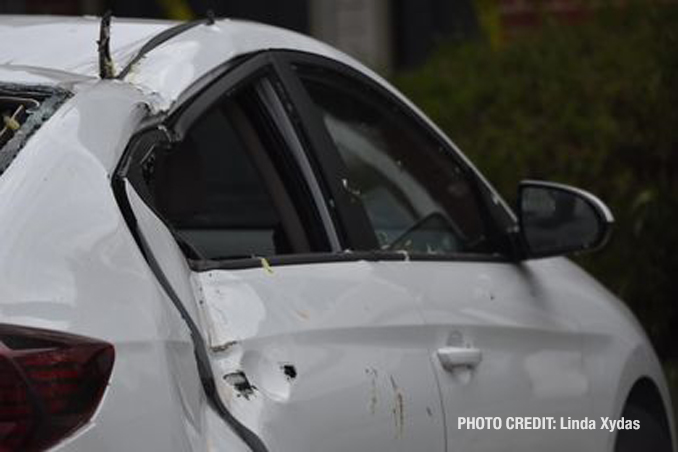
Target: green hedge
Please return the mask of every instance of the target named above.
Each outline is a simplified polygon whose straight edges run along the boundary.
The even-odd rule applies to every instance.
[[[421,70],[396,76],[394,82],[432,117],[491,180],[507,199],[513,201],[519,179],[538,178],[573,184],[597,194],[610,205],[618,221],[612,241],[604,251],[577,259],[629,304],[645,326],[663,358],[678,355],[675,331],[678,315],[678,7],[646,5],[600,11],[581,25],[560,25],[551,23],[497,47],[486,42],[451,43],[441,48]]]

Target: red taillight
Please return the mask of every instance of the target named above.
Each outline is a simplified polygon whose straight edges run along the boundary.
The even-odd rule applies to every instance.
[[[114,359],[114,349],[110,344],[84,337],[38,329],[0,324],[0,452],[45,450],[87,422],[97,408],[109,379]]]

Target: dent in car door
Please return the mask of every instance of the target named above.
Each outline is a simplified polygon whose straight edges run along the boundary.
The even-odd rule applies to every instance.
[[[351,262],[279,266],[232,271],[214,270],[194,274],[208,325],[208,338],[216,374],[222,376],[217,387],[229,410],[262,438],[271,450],[302,451],[381,451],[444,450],[443,419],[437,386],[431,367],[421,321],[407,293],[383,277],[383,265],[363,262]]]
[[[437,452],[445,449],[442,407],[419,311],[403,290],[382,277],[383,265],[347,258],[345,262],[316,262],[334,254],[322,251],[325,245],[307,234],[308,218],[300,214],[300,204],[312,202],[294,195],[304,191],[289,184],[294,168],[289,165],[288,144],[269,128],[275,123],[262,109],[260,77],[274,77],[264,55],[250,65],[255,78],[241,67],[228,75],[237,88],[221,79],[214,84],[229,94],[205,92],[181,114],[194,119],[167,150],[151,151],[138,160],[137,177],[132,181],[144,202],[150,203],[189,256],[194,270],[191,280],[218,394],[229,413],[264,442],[268,450],[296,451],[410,451],[420,448]],[[287,265],[270,265],[268,260],[256,256],[286,253]],[[199,112],[193,106],[206,99],[213,103]],[[324,231],[322,220],[310,229]],[[289,172],[278,172],[282,160]],[[161,241],[146,240],[150,248]],[[271,136],[255,133],[267,129]],[[306,257],[294,256],[302,250]]]

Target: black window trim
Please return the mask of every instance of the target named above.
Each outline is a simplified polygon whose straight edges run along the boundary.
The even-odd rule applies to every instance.
[[[173,141],[181,141],[194,122],[213,106],[219,103],[223,98],[227,97],[245,85],[260,77],[265,76],[272,71],[272,65],[269,56],[265,53],[255,54],[234,66],[228,66],[224,69],[224,73],[216,77],[210,77],[211,81],[189,98],[173,109],[163,123],[173,134]]]
[[[265,256],[214,261],[215,260],[186,258],[192,270],[200,272],[220,269],[229,270],[241,270],[274,266],[365,261],[391,261],[398,262],[421,261],[450,262],[513,262],[517,259],[508,254],[475,254],[471,253],[443,254],[408,253],[400,251],[380,251],[364,207],[345,209],[346,204],[355,206],[339,177],[331,171],[343,164],[331,139],[322,127],[309,128],[308,121],[317,111],[292,66],[295,62],[322,67],[356,78],[391,100],[433,135],[465,171],[469,172],[475,190],[479,182],[475,173],[439,135],[435,130],[394,95],[367,76],[344,64],[328,58],[304,52],[285,50],[270,50],[239,57],[237,64],[230,62],[214,70],[219,74],[208,73],[207,81],[196,89],[168,112],[143,123],[123,154],[113,179],[114,187],[127,178],[139,195],[173,234],[178,237],[173,229],[154,208],[149,193],[145,193],[139,183],[140,172],[131,171],[132,163],[151,152],[155,146],[168,146],[178,140],[200,113],[222,97],[209,99],[204,93],[221,88],[225,97],[248,81],[262,75],[262,71],[270,71],[268,79],[285,108],[289,122],[294,126],[297,137],[322,189],[322,196],[335,224],[336,233],[344,232],[340,217],[353,233],[340,237],[341,248],[326,252]],[[356,234],[372,244],[374,251],[352,251]],[[325,143],[333,152],[319,155],[313,143]],[[487,206],[481,201],[483,213]],[[493,219],[489,224],[496,225]],[[327,171],[320,170],[323,165]],[[355,227],[361,223],[364,227]]]
[[[362,261],[369,262],[397,262],[406,263],[410,262],[489,263],[500,263],[513,262],[504,256],[491,254],[475,254],[471,253],[447,254],[412,253],[401,251],[354,251],[346,250],[344,251],[327,253],[295,254],[256,257],[233,260],[189,260],[190,268],[197,272],[204,272],[218,270],[246,270],[256,268],[264,268],[297,265],[356,262]]]
[[[131,234],[147,264],[180,316],[184,320],[192,338],[195,358],[202,386],[208,402],[217,412],[234,430],[239,437],[254,451],[264,452],[268,450],[262,440],[231,413],[221,399],[217,391],[214,373],[211,366],[204,338],[196,324],[161,268],[151,248],[138,227],[138,221],[127,196],[126,184],[130,184],[147,206],[168,229],[174,237],[178,237],[173,229],[155,209],[148,199],[149,193],[141,183],[141,192],[132,182],[141,176],[141,171],[130,171],[136,161],[149,155],[157,146],[168,146],[172,142],[168,132],[163,126],[144,126],[131,139],[111,178],[112,191]]]
[[[202,114],[242,87],[253,82],[268,82],[281,102],[280,96],[275,86],[277,77],[270,54],[263,52],[250,54],[249,58],[241,58],[238,65],[224,65],[222,75],[210,74],[211,83],[205,84],[192,96],[179,105],[175,105],[169,114],[160,115],[143,122],[139,129],[131,139],[115,171],[114,185],[127,179],[144,202],[172,234],[187,255],[187,259],[191,267],[197,267],[203,258],[198,258],[195,253],[190,253],[192,247],[184,241],[174,228],[156,208],[151,194],[144,183],[142,166],[145,160],[160,148],[168,148],[185,138],[186,133]],[[305,206],[316,211],[318,220],[307,226],[314,228],[313,234],[320,237],[320,241],[328,246],[330,251],[318,251],[322,254],[330,254],[340,251],[329,237],[337,232],[327,229],[327,225],[320,217],[320,202],[325,197],[309,196],[304,198]],[[290,148],[289,156],[295,166],[297,179],[310,191],[313,186],[317,187],[319,180],[313,184],[308,179],[309,175],[300,159],[306,156],[305,148],[296,153]],[[244,257],[223,260],[226,262],[236,262],[246,261],[251,258]],[[272,116],[277,112],[269,112]],[[296,135],[297,130],[291,130]],[[287,143],[289,147],[295,144]],[[277,123],[273,126],[279,128]],[[254,259],[260,259],[257,255]]]
[[[291,119],[297,128],[297,133],[304,144],[312,164],[316,171],[316,177],[322,181],[327,206],[334,213],[335,228],[339,236],[342,251],[349,251],[353,249],[378,249],[378,241],[362,203],[355,199],[346,185],[348,178],[348,171],[334,146],[332,139],[326,132],[315,105],[291,66],[291,56],[306,55],[302,52],[279,50],[270,52],[277,72],[280,78],[282,91],[288,98]]]
[[[321,187],[321,182],[318,178],[316,172],[312,166],[306,150],[293,123],[280,95],[280,92],[269,79],[264,79],[257,88],[264,102],[270,101],[269,110],[275,125],[285,137],[291,153],[294,157],[310,191],[309,195],[313,198],[315,205],[326,232],[331,250],[337,252],[342,250],[335,224],[334,219],[330,211]]]
[[[262,93],[255,88],[267,83],[272,87],[277,98],[282,102],[281,96],[277,87],[279,77],[274,66],[272,55],[267,52],[259,52],[242,59],[241,63],[234,66],[226,66],[223,74],[210,76],[211,83],[206,84],[189,99],[174,109],[163,123],[171,133],[173,141],[182,141],[191,127],[204,113],[227,97],[247,85],[253,86],[260,97]],[[306,162],[300,159],[307,158],[305,150],[301,149],[301,153],[291,149],[294,145],[285,138],[283,131],[279,130],[281,137],[289,147],[288,156],[294,165],[296,178],[309,194],[302,199],[305,205],[304,214],[311,212],[312,221],[304,222],[304,234],[315,243],[322,243],[321,248],[327,247],[333,252],[337,251],[333,238],[337,231],[324,221],[321,212],[325,205],[318,202],[324,198],[313,196],[310,192],[314,186],[318,186],[318,181],[308,180],[311,175],[303,169]],[[276,129],[280,126],[274,119],[276,112],[269,111]],[[281,212],[281,215],[299,216],[300,212]],[[236,262],[247,258],[223,259]]]

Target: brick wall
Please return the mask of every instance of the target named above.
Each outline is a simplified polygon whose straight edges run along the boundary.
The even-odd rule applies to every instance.
[[[531,0],[497,0],[499,4],[500,21],[503,28],[508,31],[537,26],[541,21],[544,13],[551,17],[567,22],[575,23],[582,20],[589,14],[591,2],[586,2],[579,0],[543,0],[539,1]]]

